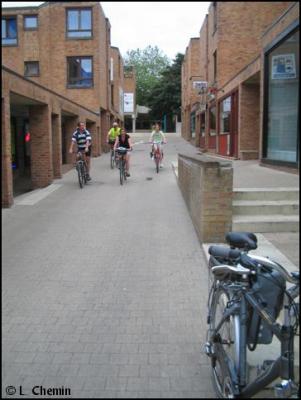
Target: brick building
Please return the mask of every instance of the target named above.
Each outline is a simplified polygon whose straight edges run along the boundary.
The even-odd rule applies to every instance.
[[[123,59],[118,48],[111,46],[110,61],[110,84],[111,102],[110,107],[111,111],[111,115],[113,115],[114,120],[118,121],[120,124],[123,120],[123,100],[124,78],[124,70]]]
[[[297,19],[297,2],[212,2],[200,31],[200,47],[199,78],[205,82],[199,82],[197,99],[192,99],[192,106],[195,111],[196,118],[195,129],[195,144],[205,151],[228,157],[243,159],[259,158],[264,162],[265,155],[263,142],[266,138],[264,125],[264,72],[266,63],[264,53],[266,30],[270,31],[269,26],[277,26],[280,30],[285,28],[282,16],[294,14]],[[184,123],[182,135],[190,141],[194,135]],[[181,89],[187,92],[184,81]]]
[[[68,152],[71,136],[79,120],[83,120],[92,134],[93,148],[92,156],[101,155],[105,137],[113,119],[123,120],[122,106],[123,78],[123,60],[117,47],[111,47],[110,34],[111,30],[110,21],[105,17],[100,2],[46,2],[37,7],[2,8],[2,63],[3,67],[2,82],[2,115],[3,119],[2,126],[2,164],[4,173],[2,177],[2,206],[10,206],[13,202],[13,196],[20,181],[27,182],[27,189],[43,187],[52,182],[53,178],[60,177],[72,160],[72,156]],[[37,124],[44,125],[43,135],[35,134]]]
[[[198,91],[194,87],[194,82],[200,80],[201,76],[200,65],[199,38],[191,38],[188,46],[187,46],[182,66],[181,77],[183,86],[182,95],[182,131],[186,139],[195,138],[195,115],[196,107],[198,104]]]

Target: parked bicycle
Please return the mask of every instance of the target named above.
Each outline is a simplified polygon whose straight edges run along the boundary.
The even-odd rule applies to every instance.
[[[116,150],[118,155],[117,160],[118,160],[118,164],[120,180],[120,184],[123,185],[123,182],[127,180],[126,165],[126,156],[128,149],[124,147],[118,147]]]
[[[78,175],[78,179],[80,188],[83,188],[84,184],[88,183],[87,182],[87,167],[85,158],[82,152],[78,152],[77,155],[76,168]]]
[[[207,322],[209,326],[205,351],[211,360],[211,365],[213,384],[219,398],[250,398],[278,378],[282,381],[274,386],[276,397],[288,398],[299,394],[299,383],[295,383],[294,370],[294,337],[297,333],[299,322],[299,305],[294,301],[299,295],[299,271],[289,273],[283,266],[269,258],[248,254],[249,251],[257,248],[257,237],[252,233],[245,233],[234,232],[226,234],[226,239],[230,246],[210,246],[208,251],[210,255],[209,266],[213,275],[213,281],[208,300],[208,313]],[[266,360],[259,366],[256,378],[251,378],[248,367],[247,350],[254,351],[258,344],[270,345],[274,334],[281,343],[281,348],[279,356],[276,360]],[[283,322],[279,323],[278,316],[283,309]],[[292,285],[287,288],[287,282]]]

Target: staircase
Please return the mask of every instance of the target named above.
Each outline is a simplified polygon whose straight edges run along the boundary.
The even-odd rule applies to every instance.
[[[241,188],[233,190],[233,210],[232,231],[266,232],[299,232],[299,188]]]

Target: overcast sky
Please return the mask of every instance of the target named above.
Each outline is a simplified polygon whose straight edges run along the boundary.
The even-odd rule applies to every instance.
[[[191,37],[198,37],[200,29],[208,9],[210,2],[199,2],[101,2],[103,9],[111,24],[111,44],[119,48],[124,56],[127,50],[139,48],[144,48],[149,45],[155,46],[156,45],[171,59],[175,58],[176,53],[180,52],[184,53]],[[43,2],[2,2],[2,7],[13,6],[21,6],[38,5]]]

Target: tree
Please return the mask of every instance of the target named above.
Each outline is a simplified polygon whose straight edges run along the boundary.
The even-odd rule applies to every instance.
[[[169,58],[156,46],[153,47],[149,45],[144,49],[128,50],[124,58],[124,62],[125,66],[134,66],[136,71],[136,102],[141,105],[148,106],[148,100],[151,96],[153,88],[157,83],[160,78],[161,74],[170,63]]]
[[[150,117],[155,120],[161,120],[165,114],[171,120],[174,115],[179,115],[181,102],[181,68],[184,57],[184,54],[178,53],[173,61],[172,65],[167,66],[161,73],[161,77],[157,81],[149,95],[148,101],[148,105],[151,109]]]

